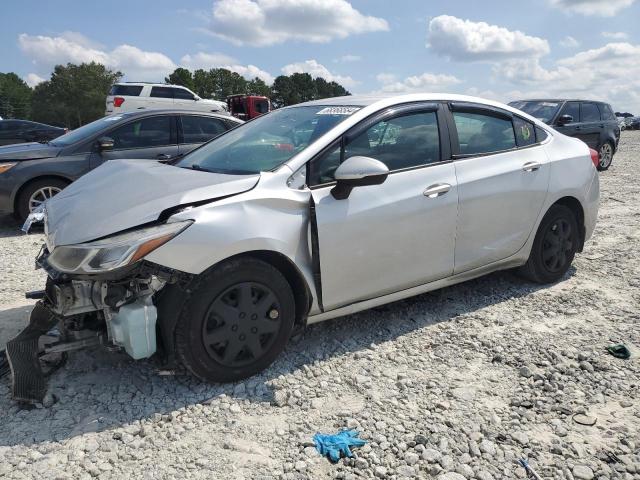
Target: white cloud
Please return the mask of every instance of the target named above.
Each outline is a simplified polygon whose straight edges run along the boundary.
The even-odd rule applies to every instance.
[[[383,84],[388,84],[396,81],[397,77],[395,74],[389,73],[381,73],[376,76],[377,81]]]
[[[563,47],[568,48],[575,48],[579,46],[580,42],[573,37],[571,36],[567,36],[560,40],[559,44]]]
[[[210,30],[212,34],[238,45],[268,46],[291,40],[314,42],[327,42],[336,38],[345,38],[353,34],[389,30],[388,24],[384,19],[362,14],[346,0],[216,0],[213,6]]]
[[[274,78],[271,74],[261,69],[254,65],[242,65],[238,64],[236,59],[221,53],[212,53],[199,52],[195,54],[182,56],[181,65],[192,70],[199,69],[203,69],[208,70],[214,68],[224,68],[237,73],[249,80],[251,80],[257,77],[269,84],[273,82]]]
[[[344,55],[339,58],[335,59],[334,61],[342,63],[349,63],[358,62],[362,60],[362,56],[348,54]]]
[[[549,3],[553,6],[561,9],[569,13],[577,13],[585,15],[593,15],[609,17],[615,15],[620,11],[632,5],[636,0],[549,0]]]
[[[544,55],[549,52],[549,45],[546,39],[527,35],[520,31],[512,31],[502,27],[481,22],[470,21],[447,15],[442,15],[434,18],[429,22],[428,33],[428,47],[437,54],[461,61],[493,61],[508,58],[534,57]]]
[[[320,77],[330,82],[334,81],[345,87],[351,87],[359,83],[349,76],[342,76],[333,74],[323,65],[319,63],[314,59],[303,61],[286,65],[280,70],[286,75],[290,75],[294,73],[307,73],[314,77]]]
[[[45,81],[45,79],[34,73],[29,73],[24,79],[27,84],[32,88],[36,86],[36,85]]]
[[[558,60],[552,68],[544,68],[538,59],[509,61],[495,68],[496,74],[514,84],[524,88],[527,97],[540,96],[569,96],[599,99],[611,103],[615,109],[622,109],[626,111],[640,111],[640,49],[640,45],[625,43],[610,43],[602,47],[580,52],[573,56]]]
[[[461,80],[452,75],[424,73],[420,75],[410,76],[401,81],[395,81],[395,75],[383,74],[378,74],[377,78],[383,85],[380,92],[391,93],[432,92],[447,89],[454,85],[460,84]]]
[[[625,40],[628,38],[628,34],[624,32],[610,32],[605,31],[601,32],[602,37],[609,39],[616,40]]]
[[[131,80],[161,80],[176,67],[172,60],[162,53],[145,51],[131,45],[123,44],[110,51],[102,49],[82,35],[72,32],[66,32],[62,35],[55,37],[37,35],[19,34],[18,43],[21,50],[32,59],[35,64],[45,69],[51,69],[55,64],[97,62],[113,69],[122,71]]]

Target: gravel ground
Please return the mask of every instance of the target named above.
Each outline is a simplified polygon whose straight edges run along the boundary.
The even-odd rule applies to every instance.
[[[634,345],[640,346],[640,132],[625,132],[611,170],[601,175],[601,212],[595,234],[563,282],[544,288],[526,283],[507,271],[310,328],[269,370],[243,383],[209,386],[181,373],[166,375],[155,361],[133,362],[123,354],[92,351],[72,353],[66,365],[52,376],[45,408],[21,409],[10,400],[8,379],[0,379],[0,478],[80,478],[121,479],[224,478],[228,479],[413,478],[449,480],[526,478],[525,471],[514,462],[524,456],[544,479],[640,479],[640,361]],[[40,243],[39,235],[22,236],[7,217],[0,227],[1,264],[0,341],[4,342],[26,319],[30,306],[20,299],[24,290],[41,288],[43,277],[31,268]],[[357,429],[369,444],[355,451],[355,457],[332,464],[312,448],[312,435],[317,432],[331,433],[346,427]],[[634,356],[626,362],[606,354],[605,346],[620,340],[633,348]],[[575,414],[586,414],[597,421],[592,427],[577,424]]]

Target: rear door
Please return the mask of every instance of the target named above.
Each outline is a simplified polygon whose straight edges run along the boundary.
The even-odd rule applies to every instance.
[[[166,161],[178,156],[178,148],[175,121],[175,115],[156,115],[132,121],[106,132],[104,136],[114,139],[114,146],[112,150],[106,151],[94,151],[91,156],[91,168],[95,168],[105,161],[115,159],[145,159]]]
[[[26,141],[23,135],[25,128],[24,122],[19,120],[4,120],[1,122],[3,126],[0,132],[0,145],[7,145],[19,143],[23,143]]]
[[[590,147],[596,149],[599,147],[600,139],[603,135],[605,126],[598,107],[595,102],[581,102],[581,125],[580,138]]]
[[[458,184],[458,219],[455,250],[455,274],[474,269],[509,257],[522,248],[532,231],[541,209],[548,190],[550,166],[543,146],[536,142],[534,125],[503,110],[465,103],[452,103],[450,119],[455,170]]]
[[[147,108],[152,109],[169,109],[173,108],[174,104],[174,88],[170,87],[156,86],[152,86],[150,91],[149,98],[147,104]]]
[[[310,163],[308,180],[315,205],[317,223],[320,267],[324,310],[330,310],[351,303],[395,292],[449,276],[452,272],[458,199],[454,168],[449,156],[449,143],[445,125],[439,121],[437,104],[413,105],[407,109],[394,108],[360,126]],[[342,160],[357,155],[374,158],[386,164],[391,172],[385,182],[379,185],[354,188],[348,198],[339,201],[331,195],[334,171]]]
[[[220,135],[229,129],[226,123],[222,120],[214,117],[194,115],[179,115],[178,133],[179,155],[184,155],[200,145]]]

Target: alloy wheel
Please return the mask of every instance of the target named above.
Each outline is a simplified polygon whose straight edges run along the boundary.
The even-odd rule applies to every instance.
[[[613,150],[610,144],[605,142],[600,148],[599,157],[600,155],[600,168],[607,168],[611,163],[613,155]]]
[[[569,260],[573,247],[574,233],[570,224],[566,219],[559,219],[551,224],[545,233],[542,248],[542,259],[546,269],[551,273],[555,273],[563,270]]]
[[[60,193],[62,189],[54,186],[47,186],[41,188],[37,190],[30,196],[29,201],[29,211],[32,212],[35,208],[39,206],[47,200]]]
[[[231,367],[238,367],[250,364],[261,358],[270,348],[274,342],[281,327],[281,310],[279,300],[271,289],[265,285],[254,282],[244,282],[232,286],[216,297],[207,310],[203,324],[203,338],[205,349],[211,358],[223,365]]]

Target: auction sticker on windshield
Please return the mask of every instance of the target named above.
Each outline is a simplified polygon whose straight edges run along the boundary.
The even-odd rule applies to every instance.
[[[319,111],[316,115],[350,115],[359,110],[361,107],[326,107]]]

